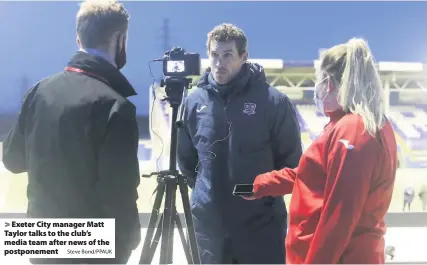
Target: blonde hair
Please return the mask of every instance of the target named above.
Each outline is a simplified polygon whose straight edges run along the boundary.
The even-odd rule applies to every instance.
[[[353,38],[346,43],[335,46],[323,52],[320,59],[320,68],[332,77],[336,81],[338,90],[338,101],[345,112],[349,112],[360,115],[363,120],[366,131],[374,137],[376,132],[383,127],[386,120],[385,115],[387,107],[387,102],[380,78],[370,49],[367,43],[363,39]]]
[[[119,32],[123,34],[126,34],[128,27],[128,21],[130,17],[123,5],[117,1],[113,0],[88,0],[80,4],[81,5],[76,17],[76,22],[77,34],[79,37],[81,45],[85,48],[95,48],[109,44],[114,33]]]

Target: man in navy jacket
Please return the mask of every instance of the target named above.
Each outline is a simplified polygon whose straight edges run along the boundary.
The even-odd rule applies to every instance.
[[[246,263],[285,264],[286,208],[282,197],[268,197],[261,200],[247,201],[231,194],[236,184],[250,184],[258,174],[276,169],[297,167],[302,151],[302,146],[299,126],[295,111],[288,97],[267,84],[263,68],[257,64],[247,63],[247,39],[242,30],[230,24],[223,24],[214,28],[208,35],[207,45],[210,63],[210,67],[204,72],[195,90],[185,99],[184,126],[179,130],[178,149],[178,159],[179,167],[183,174],[189,178],[189,184],[192,189],[191,204],[195,230],[202,263]]]

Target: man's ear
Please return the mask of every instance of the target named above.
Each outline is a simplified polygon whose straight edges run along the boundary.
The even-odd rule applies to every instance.
[[[122,49],[127,47],[127,34],[123,34],[122,37]]]
[[[79,49],[81,49],[82,48],[80,40],[78,36],[76,38],[76,42]]]
[[[120,49],[119,49],[120,51],[124,49],[125,47],[126,49],[126,43],[127,39],[126,34],[120,33],[118,33],[117,39],[118,37],[118,41],[117,45],[118,44]]]
[[[247,62],[248,58],[248,52],[246,52],[242,54],[242,58],[243,62]]]

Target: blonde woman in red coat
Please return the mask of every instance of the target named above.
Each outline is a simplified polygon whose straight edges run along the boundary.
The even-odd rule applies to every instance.
[[[315,101],[319,111],[331,118],[323,132],[304,153],[297,168],[288,168],[259,175],[254,182],[254,196],[246,199],[256,199],[266,196],[277,196],[292,194],[289,212],[290,224],[286,241],[287,263],[292,264],[381,264],[385,263],[384,248],[384,236],[386,229],[384,219],[391,200],[397,165],[397,147],[392,126],[385,116],[386,102],[385,96],[371,52],[364,40],[352,39],[347,43],[333,47],[323,53],[320,59],[320,65],[317,70],[317,82],[315,90]]]

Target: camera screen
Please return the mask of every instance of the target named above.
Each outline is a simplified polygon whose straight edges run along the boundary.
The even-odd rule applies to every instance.
[[[177,73],[185,72],[185,61],[168,61],[167,64],[167,72],[172,73],[170,72]]]

